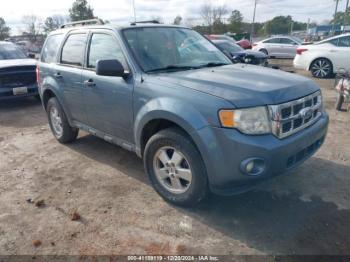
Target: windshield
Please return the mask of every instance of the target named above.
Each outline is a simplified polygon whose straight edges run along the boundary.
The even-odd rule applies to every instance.
[[[155,71],[163,69],[166,70],[186,70],[208,66],[215,66],[231,64],[231,61],[219,50],[210,42],[198,33],[192,30],[183,28],[159,27],[145,27],[143,28],[135,28],[123,30],[123,34],[132,51],[135,58],[145,72]]]
[[[20,49],[15,45],[11,43],[4,43],[0,44],[0,60],[19,59],[23,59],[27,58],[26,56],[21,49]]]
[[[217,44],[220,48],[222,51],[227,51],[232,54],[233,53],[235,53],[243,51],[244,49],[237,45],[232,43],[226,42],[222,43],[219,43]]]

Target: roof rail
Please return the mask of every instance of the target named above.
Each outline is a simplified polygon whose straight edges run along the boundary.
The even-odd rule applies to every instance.
[[[157,20],[148,20],[144,21],[136,21],[131,23],[131,25],[144,24],[148,23],[155,24],[159,24],[161,23]]]
[[[98,18],[94,19],[84,20],[68,23],[60,26],[61,30],[62,28],[71,27],[79,26],[92,25],[103,25],[105,24],[102,19],[99,19]]]

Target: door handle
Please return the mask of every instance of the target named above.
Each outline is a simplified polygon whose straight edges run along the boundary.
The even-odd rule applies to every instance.
[[[62,74],[58,72],[54,74],[54,77],[58,79],[64,77],[61,75]]]
[[[88,87],[92,87],[96,85],[93,80],[94,79],[88,79],[90,80],[85,80],[84,83],[85,86]]]
[[[336,50],[330,50],[330,52],[334,53],[338,51]]]

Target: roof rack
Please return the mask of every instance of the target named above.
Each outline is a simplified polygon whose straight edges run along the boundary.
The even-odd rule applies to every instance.
[[[157,20],[147,20],[145,21],[136,21],[131,23],[131,25],[134,25],[132,26],[139,24],[148,24],[146,23],[150,24],[148,23],[155,24],[159,24],[161,23]]]
[[[92,25],[103,25],[105,24],[102,19],[99,19],[98,18],[94,19],[84,20],[68,23],[60,26],[61,30],[63,28],[79,26]]]

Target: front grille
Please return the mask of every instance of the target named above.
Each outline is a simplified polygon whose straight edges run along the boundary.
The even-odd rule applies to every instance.
[[[1,87],[6,88],[12,88],[22,86],[26,86],[34,84],[36,81],[36,76],[35,71],[31,72],[13,73],[11,73],[5,75],[1,75],[0,78],[0,89]]]
[[[289,136],[311,125],[317,121],[321,117],[322,113],[322,99],[321,94],[319,91],[310,95],[294,101],[289,102],[282,104],[269,106],[269,110],[271,115],[272,121],[272,131],[274,135],[280,138],[284,138]]]

